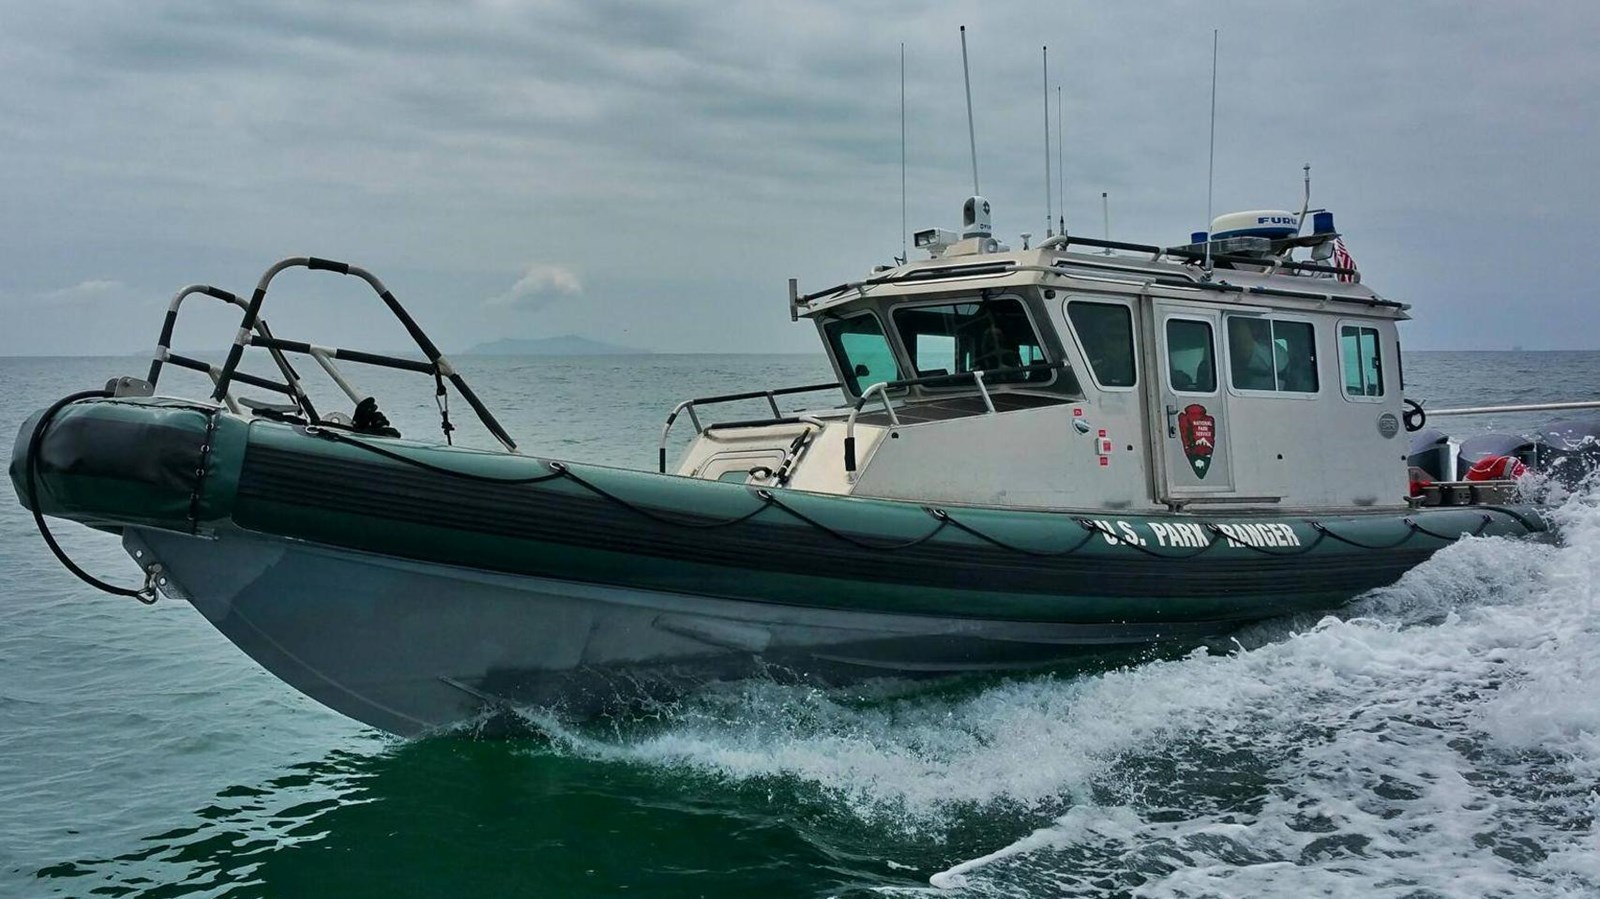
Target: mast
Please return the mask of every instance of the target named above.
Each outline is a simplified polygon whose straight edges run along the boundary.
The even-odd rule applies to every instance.
[[[1058,234],[1066,235],[1064,212],[1065,206],[1064,139],[1062,132],[1063,123],[1062,102],[1062,90],[1059,84],[1057,90],[1057,142],[1058,182],[1060,194],[1060,200],[1058,208]]]
[[[909,261],[909,254],[907,242],[908,227],[907,220],[907,179],[906,175],[907,163],[905,73],[905,44],[901,41],[900,48],[900,141],[901,171],[902,253],[900,259],[902,265]]]
[[[1214,29],[1210,122],[1210,148],[1208,170],[1206,233],[1204,269],[1208,274],[1212,271],[1211,253],[1212,237],[1211,232],[1213,217],[1213,191],[1214,177],[1216,102],[1218,29]]]
[[[970,85],[970,75],[966,39],[966,29],[963,24],[960,28],[967,113],[969,124],[969,141],[973,182],[973,196],[981,196],[979,182],[972,100]]]
[[[1051,177],[1050,117],[1048,66],[1048,47],[1042,47],[1043,64],[1044,108],[1044,159],[1046,198],[1046,238],[1053,236],[1053,199]]]

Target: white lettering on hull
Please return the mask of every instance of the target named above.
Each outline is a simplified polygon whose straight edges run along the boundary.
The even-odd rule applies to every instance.
[[[1207,525],[1189,522],[1132,522],[1124,520],[1090,519],[1089,524],[1099,531],[1106,544],[1200,549],[1211,545],[1219,534],[1228,548],[1295,548],[1303,545],[1299,536],[1291,525],[1281,522],[1242,523]],[[1148,532],[1148,538],[1141,532]]]

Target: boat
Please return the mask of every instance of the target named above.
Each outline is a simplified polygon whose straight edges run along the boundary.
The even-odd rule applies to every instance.
[[[1464,538],[1551,536],[1550,519],[1517,489],[1522,467],[1591,455],[1596,429],[1580,422],[1546,440],[1475,447],[1426,428],[1433,415],[1404,397],[1399,334],[1408,306],[1375,293],[1352,266],[1329,264],[1338,235],[1328,212],[1230,212],[1184,245],[1165,247],[1058,234],[1014,250],[995,237],[987,200],[966,199],[961,232],[932,229],[914,235],[926,258],[880,267],[862,279],[805,294],[789,281],[788,314],[814,325],[838,380],[685,400],[666,417],[654,472],[527,456],[389,289],[365,268],[311,256],[273,264],[247,298],[209,285],[188,285],[170,301],[148,372],[63,398],[21,428],[9,475],[53,552],[89,583],[149,602],[159,595],[190,602],[230,641],[285,682],[341,713],[396,735],[418,735],[510,707],[606,708],[618,698],[757,674],[821,683],[1045,668],[1096,650],[1206,642],[1259,619],[1337,608]],[[275,276],[295,267],[363,280],[415,341],[418,356],[387,355],[275,337],[262,312]],[[437,386],[443,440],[405,439],[345,376],[339,362],[411,370]],[[50,535],[46,515],[116,534],[146,579],[141,587],[112,586],[78,567]],[[241,317],[236,339],[219,365],[172,351],[172,330],[185,301],[198,296],[233,305]],[[294,361],[308,358],[334,378],[352,409],[333,413],[309,396]],[[501,445],[493,450],[452,445],[451,396],[466,404]],[[161,395],[160,377],[170,366],[206,372],[215,388],[204,398]],[[719,420],[716,407],[756,399],[771,411],[759,419]],[[673,465],[671,431],[685,421],[696,433]],[[245,353],[272,361],[274,378],[244,372]],[[1497,409],[1595,408],[1583,402]]]

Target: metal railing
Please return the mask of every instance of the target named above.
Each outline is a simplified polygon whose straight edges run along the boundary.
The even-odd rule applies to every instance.
[[[981,369],[958,373],[928,376],[876,383],[867,388],[856,401],[847,419],[844,443],[844,463],[846,472],[855,472],[857,468],[855,429],[858,416],[869,400],[876,397],[881,401],[891,427],[899,427],[899,419],[888,395],[888,391],[909,387],[926,387],[952,385],[970,382],[975,386],[985,407],[985,414],[993,414],[997,411],[988,388],[987,379],[1071,369],[1068,363],[1062,361],[1048,364],[985,370]]]
[[[309,355],[351,400],[358,403],[364,398],[336,366],[334,359],[420,373],[434,377],[442,427],[448,442],[454,426],[449,423],[446,380],[471,407],[481,423],[508,451],[517,452],[516,443],[380,279],[358,266],[316,257],[289,257],[274,264],[261,276],[248,302],[234,294],[208,285],[191,285],[178,292],[169,305],[147,378],[152,390],[166,364],[206,373],[213,382],[212,399],[238,412],[238,405],[228,391],[234,381],[286,395],[309,424],[327,424],[318,414],[287,354]],[[424,356],[424,361],[276,338],[260,314],[270,283],[281,271],[296,267],[353,276],[365,281],[400,322]],[[179,309],[186,298],[198,293],[240,307],[244,312],[239,329],[221,367],[171,352],[170,346]],[[284,380],[280,382],[238,371],[246,347],[267,349]]]
[[[1468,415],[1589,409],[1600,409],[1600,401],[1582,401],[1513,405],[1485,406],[1425,410],[1428,417],[1449,416],[1464,416]]]
[[[690,399],[680,403],[669,413],[662,430],[658,447],[658,471],[666,473],[668,437],[673,426],[680,414],[686,413],[698,434],[703,433],[709,428],[700,421],[696,409],[700,406],[761,399],[766,399],[773,414],[770,419],[755,419],[730,422],[714,423],[711,427],[747,427],[803,423],[804,417],[784,416],[777,403],[777,397],[805,393],[840,389],[841,383],[827,383],[760,391],[754,391]]]

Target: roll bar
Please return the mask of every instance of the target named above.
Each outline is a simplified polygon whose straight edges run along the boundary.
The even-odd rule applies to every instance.
[[[360,395],[334,364],[335,359],[432,375],[447,441],[453,428],[448,419],[448,397],[445,384],[447,380],[472,409],[487,430],[509,451],[517,452],[516,443],[466,382],[381,280],[367,270],[351,264],[317,257],[288,257],[272,265],[261,276],[249,300],[208,285],[191,285],[178,292],[169,305],[147,379],[153,387],[167,363],[209,374],[214,383],[211,399],[236,407],[228,392],[234,381],[286,394],[311,424],[321,421],[286,354],[308,355],[324,369],[346,395],[359,402]],[[427,361],[280,339],[274,336],[260,313],[272,280],[283,271],[297,267],[357,277],[369,285],[407,332]],[[186,297],[199,294],[212,297],[243,309],[241,323],[221,367],[170,352],[170,345],[178,312]],[[278,382],[238,371],[246,346],[262,347],[269,352],[285,380]]]

